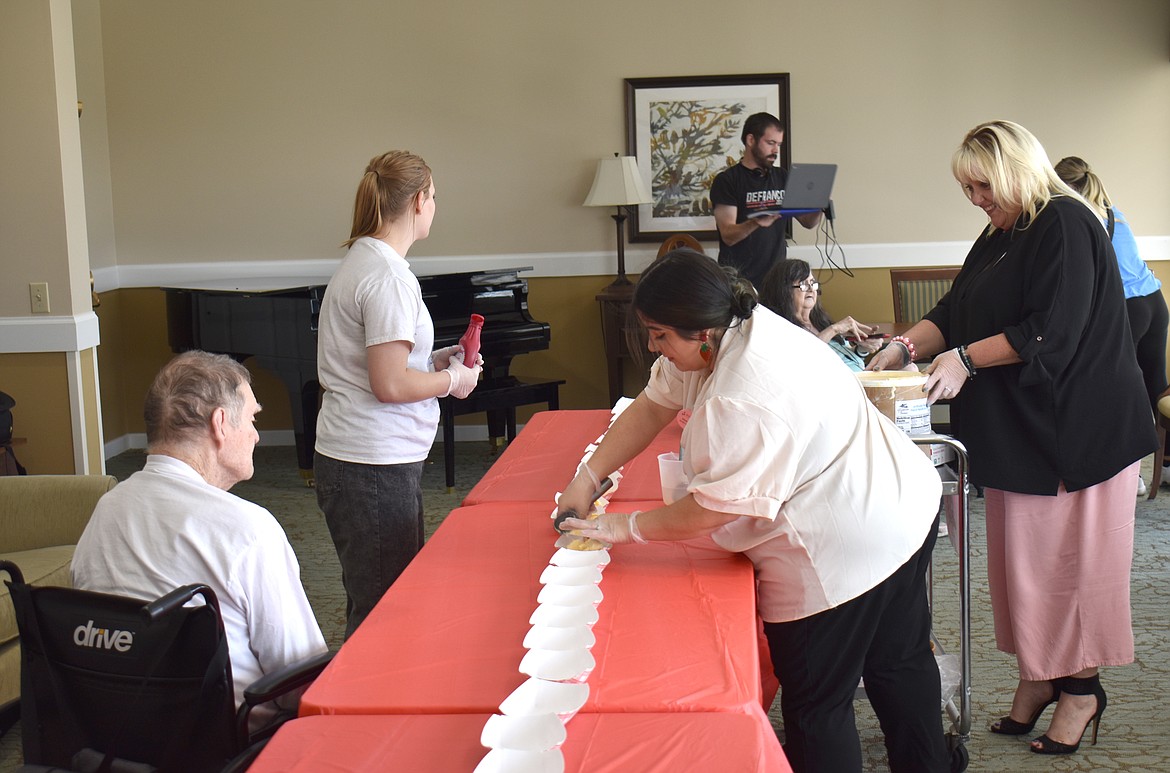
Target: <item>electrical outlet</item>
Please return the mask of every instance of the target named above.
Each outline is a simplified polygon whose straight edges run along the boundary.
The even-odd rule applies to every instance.
[[[31,311],[35,314],[46,314],[50,313],[50,302],[47,282],[35,282],[29,284]]]

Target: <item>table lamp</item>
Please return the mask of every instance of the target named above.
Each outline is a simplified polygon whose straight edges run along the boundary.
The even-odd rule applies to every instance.
[[[592,187],[584,202],[584,206],[615,206],[617,211],[612,216],[616,223],[618,267],[617,277],[611,286],[627,285],[631,284],[625,273],[623,225],[628,216],[623,208],[628,206],[651,203],[651,198],[639,170],[636,158],[632,156],[620,156],[616,152],[613,158],[604,158],[599,161]]]

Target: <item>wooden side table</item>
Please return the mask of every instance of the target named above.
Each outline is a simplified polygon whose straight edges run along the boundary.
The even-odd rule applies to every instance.
[[[633,284],[611,284],[595,297],[600,305],[602,332],[607,368],[610,405],[614,405],[624,392],[625,362],[638,367],[634,352],[630,350],[627,338],[627,324],[629,308],[633,293]]]

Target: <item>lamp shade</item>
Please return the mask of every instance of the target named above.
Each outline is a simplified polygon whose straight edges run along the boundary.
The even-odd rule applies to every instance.
[[[592,186],[584,202],[584,206],[621,206],[651,203],[652,199],[640,173],[636,158],[632,156],[620,156],[616,154],[611,158],[604,158],[599,161]]]

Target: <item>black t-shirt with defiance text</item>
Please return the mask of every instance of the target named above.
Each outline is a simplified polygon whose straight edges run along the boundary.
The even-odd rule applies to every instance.
[[[712,206],[734,206],[737,210],[737,223],[745,222],[752,212],[777,206],[783,199],[787,171],[778,167],[749,169],[738,163],[718,174],[711,185],[710,196]],[[786,256],[786,224],[783,218],[766,228],[758,228],[743,240],[734,245],[727,245],[720,235],[719,264],[732,265],[758,288],[769,269]]]

